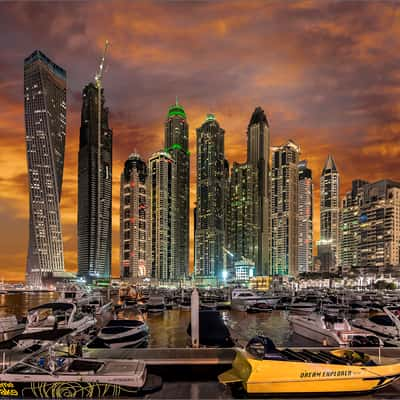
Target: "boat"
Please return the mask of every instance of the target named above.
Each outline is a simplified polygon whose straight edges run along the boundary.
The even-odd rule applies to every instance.
[[[0,397],[11,398],[58,398],[62,399],[69,398],[115,398],[141,396],[157,391],[162,388],[162,381],[160,377],[148,374],[144,361],[138,360],[89,359],[72,357],[65,353],[50,348],[45,351],[39,351],[16,362],[0,373]]]
[[[231,369],[218,376],[219,382],[230,386],[232,391],[237,393],[244,392],[250,395],[299,396],[297,395],[308,396],[364,394],[376,391],[389,385],[400,378],[400,364],[395,358],[370,356],[358,351],[343,349],[311,351],[309,350],[277,349],[271,340],[264,336],[257,336],[249,341],[245,349],[236,349],[236,355]]]
[[[97,335],[87,346],[89,348],[128,348],[145,347],[148,341],[149,329],[147,324],[142,320],[137,319],[131,320],[118,319],[109,321],[107,325],[101,329]]]
[[[313,313],[308,315],[290,315],[288,319],[291,323],[294,333],[327,346],[358,347],[378,347],[384,345],[378,336],[363,330],[353,328],[347,319],[341,317],[324,314]]]
[[[164,297],[160,296],[150,296],[148,300],[146,309],[148,313],[163,313],[166,309]]]
[[[179,304],[179,309],[183,311],[190,311],[191,309],[191,299],[192,298],[186,297],[180,301]]]
[[[384,306],[383,311],[377,312],[372,313],[368,318],[357,318],[352,320],[352,324],[360,328],[368,331],[387,339],[396,340],[400,340],[400,321],[398,317],[392,311],[385,307]]]
[[[248,289],[239,288],[237,289],[233,289],[231,295],[231,309],[239,311],[246,311],[249,305],[255,304],[257,302],[264,300],[264,296],[260,296]]]
[[[270,304],[266,302],[261,301],[253,304],[248,305],[247,309],[246,310],[247,313],[254,313],[267,312],[271,312],[272,310],[272,308]]]
[[[226,348],[233,347],[235,344],[231,336],[230,332],[228,328],[225,324],[220,313],[218,311],[210,310],[199,310],[199,344],[206,347],[221,348]],[[188,335],[191,336],[191,323],[189,323],[187,330]]]
[[[293,298],[292,302],[288,307],[289,311],[295,313],[309,313],[314,312],[317,308],[317,302],[312,299],[308,298],[303,298],[299,297],[297,298]]]
[[[18,321],[15,315],[11,315],[11,316],[0,317],[0,341],[4,341],[10,339],[15,336],[21,333],[22,333],[25,328],[25,324],[23,323],[18,322]]]

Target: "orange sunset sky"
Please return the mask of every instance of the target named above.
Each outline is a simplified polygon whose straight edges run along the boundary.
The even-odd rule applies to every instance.
[[[163,147],[163,125],[168,107],[178,96],[187,113],[190,130],[191,170],[191,203],[195,201],[195,128],[199,127],[208,112],[214,113],[224,130],[226,155],[230,163],[246,161],[246,128],[252,112],[258,104],[265,110],[269,119],[272,145],[281,145],[289,138],[298,143],[313,172],[315,186],[314,211],[314,240],[319,237],[319,176],[327,154],[332,152],[341,175],[341,194],[350,189],[351,180],[358,178],[374,181],[385,178],[400,180],[400,3],[385,1],[264,1],[159,1],[17,2],[0,4],[0,279],[24,279],[28,237],[28,194],[23,101],[23,59],[37,48],[67,70],[68,104],[64,177],[61,206],[66,269],[74,272],[77,268],[76,237],[77,207],[77,162],[82,88],[94,77],[106,38],[111,42],[104,81],[106,102],[110,110],[110,125],[113,130],[113,275],[119,275],[119,180],[124,161],[136,149],[144,158]]]

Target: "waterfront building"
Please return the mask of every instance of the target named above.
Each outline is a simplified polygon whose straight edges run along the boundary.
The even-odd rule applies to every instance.
[[[51,278],[53,274],[64,271],[63,243],[60,216],[60,203],[62,187],[64,161],[66,126],[66,71],[56,64],[40,51],[36,50],[24,60],[24,107],[29,188],[29,239],[26,269],[26,282],[29,286],[40,287],[46,278]]]
[[[269,202],[270,196],[270,170],[269,159],[270,139],[269,124],[264,111],[261,107],[256,107],[251,117],[247,131],[247,165],[255,170],[257,177],[257,197],[255,206],[252,206],[254,212],[252,216],[258,235],[255,257],[256,271],[257,275],[266,275],[270,272],[269,263],[270,223],[270,206]]]
[[[105,105],[104,91],[100,84],[91,82],[83,88],[82,101],[78,169],[78,275],[90,282],[94,280],[109,280],[111,271],[112,227],[112,131],[109,126],[108,118],[109,112]]]
[[[377,268],[399,266],[400,262],[399,258],[400,250],[400,183],[389,180],[382,180],[377,182],[363,185],[360,191],[360,214],[359,221],[360,235],[358,247],[358,263],[360,267],[373,267]]]
[[[183,107],[177,103],[169,108],[165,124],[165,135],[164,139],[165,145],[165,151],[169,153],[174,159],[176,167],[176,177],[175,194],[176,204],[175,202],[176,211],[177,225],[179,228],[176,232],[176,246],[177,266],[176,275],[179,280],[188,275],[189,255],[189,235],[190,185],[190,163],[189,140],[189,128],[185,111]]]
[[[340,263],[342,270],[346,272],[359,265],[358,256],[358,247],[360,239],[360,206],[361,198],[360,189],[369,182],[361,180],[354,180],[352,183],[352,189],[346,193],[342,201],[342,204],[340,216]]]
[[[298,187],[299,183],[298,168],[300,149],[293,141],[289,140],[286,144],[281,146],[272,148],[271,185],[272,194],[271,199],[271,275],[292,276],[296,276],[298,272],[297,266],[298,260],[298,221],[297,217],[298,205]]]
[[[230,203],[229,236],[229,243],[228,247],[233,256],[236,261],[240,261],[244,258],[252,260],[254,264],[257,259],[258,261],[259,229],[258,177],[257,169],[250,165],[246,164],[240,164],[235,162],[232,167],[230,185]]]
[[[307,161],[303,160],[298,165],[298,217],[297,215],[298,223],[298,273],[311,272],[313,269],[313,194],[312,171],[307,166]]]
[[[339,197],[340,193],[340,176],[333,158],[330,154],[325,163],[320,179],[320,240],[318,243],[318,254],[324,262],[321,261],[321,269],[327,271],[333,271],[339,263],[339,235],[340,201]]]
[[[175,160],[168,152],[160,151],[152,155],[149,160],[148,167],[148,194],[147,196],[149,208],[149,232],[148,236],[149,246],[149,255],[151,258],[150,277],[159,282],[173,281],[179,279],[178,272],[177,252],[176,243],[176,232],[178,228],[176,213],[180,211],[176,208],[176,190],[175,186],[177,181],[176,176],[177,170]]]
[[[147,167],[145,163],[138,154],[134,153],[128,157],[121,175],[120,188],[120,277],[124,280],[133,280],[146,277],[149,271],[148,264],[149,260],[148,251],[148,221],[149,217],[148,213],[147,188]]]
[[[213,114],[208,114],[202,126],[197,129],[197,201],[195,243],[195,275],[201,279],[208,279],[221,280],[224,267],[225,223],[225,217],[224,213],[225,207],[226,170],[224,152],[224,131],[220,126]]]

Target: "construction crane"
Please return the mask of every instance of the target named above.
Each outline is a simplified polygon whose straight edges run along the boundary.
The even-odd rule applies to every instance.
[[[96,73],[94,78],[96,87],[98,91],[97,95],[98,111],[98,131],[97,162],[98,175],[97,178],[97,225],[96,256],[95,261],[96,265],[93,267],[95,268],[94,275],[98,272],[96,267],[99,263],[100,259],[100,253],[101,241],[100,237],[101,229],[101,203],[104,202],[104,194],[101,189],[102,176],[103,174],[101,160],[102,134],[102,114],[101,116],[102,108],[102,92],[102,81],[104,69],[105,59],[106,53],[110,42],[106,39],[103,55],[101,59],[99,67]]]

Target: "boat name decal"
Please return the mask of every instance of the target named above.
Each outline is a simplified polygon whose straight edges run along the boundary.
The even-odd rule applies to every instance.
[[[0,383],[0,396],[18,396],[18,392],[15,388],[13,383],[9,382],[4,382]]]
[[[352,375],[352,371],[350,370],[343,370],[337,371],[327,370],[325,371],[309,371],[301,372],[300,374],[300,378],[309,378],[328,377],[347,377]]]

